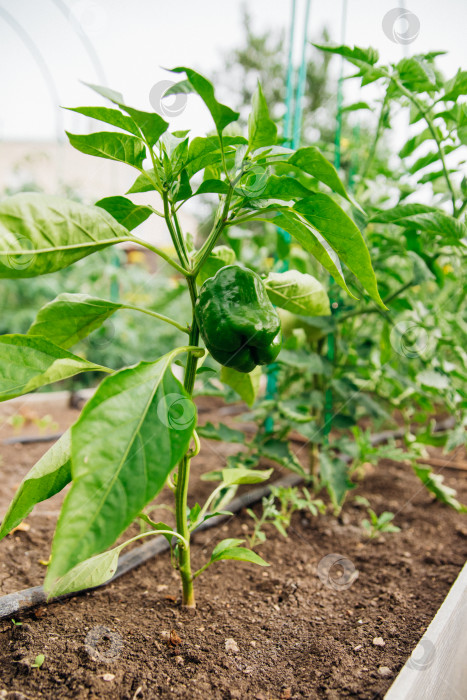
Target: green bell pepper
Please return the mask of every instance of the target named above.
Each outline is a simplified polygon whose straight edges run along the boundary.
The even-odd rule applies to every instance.
[[[250,372],[258,365],[264,365],[273,362],[279,354],[282,342],[280,320],[278,315],[269,299],[266,289],[260,277],[254,272],[236,265],[229,265],[220,269],[215,276],[206,280],[200,289],[195,309],[197,322],[206,347],[214,359],[222,365],[246,373]]]

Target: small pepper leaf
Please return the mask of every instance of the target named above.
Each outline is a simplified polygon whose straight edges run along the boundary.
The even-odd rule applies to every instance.
[[[257,470],[249,469],[236,468],[232,469],[222,469],[222,481],[225,486],[259,483],[268,480],[271,476],[274,470],[272,468],[267,470]]]
[[[275,123],[270,117],[268,107],[259,81],[257,87],[252,99],[252,111],[249,116],[248,121],[248,131],[249,151],[259,148],[269,146],[275,143],[277,134],[277,128]]]
[[[251,373],[243,373],[228,367],[222,367],[220,377],[221,381],[231,387],[245,402],[248,406],[252,406],[258,393],[260,387],[261,369],[258,365]]]
[[[244,540],[234,539],[225,539],[218,544],[214,549],[211,556],[211,562],[215,562],[228,559],[249,562],[262,566],[271,566],[267,562],[254,552],[248,549],[237,546],[244,542]]]

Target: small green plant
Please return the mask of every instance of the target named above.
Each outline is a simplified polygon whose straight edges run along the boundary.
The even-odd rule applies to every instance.
[[[38,654],[35,658],[34,662],[31,664],[31,668],[41,668],[45,660],[45,655],[43,654]]]
[[[34,419],[34,424],[38,427],[40,434],[47,432],[47,430],[53,431],[57,431],[59,427],[58,423],[56,422],[50,414],[47,414],[42,417]]]
[[[251,509],[246,510],[254,522],[254,531],[248,538],[248,545],[252,548],[266,541],[267,536],[263,528],[267,524],[273,525],[283,537],[287,537],[293,513],[300,510],[309,512],[314,516],[325,512],[326,507],[321,499],[313,499],[309,491],[305,488],[299,489],[295,487],[271,487],[270,495],[262,499],[262,512],[260,517]]]
[[[13,626],[17,627],[18,626],[22,626],[23,623],[19,621],[15,621],[12,617],[11,621],[13,625]]]
[[[368,499],[358,496],[355,497],[355,502],[361,505],[365,506],[370,519],[364,518],[361,523],[369,539],[375,539],[384,533],[395,533],[400,532],[400,528],[392,524],[392,522],[395,516],[392,512],[385,511],[378,516],[370,506]]]
[[[21,413],[10,415],[6,422],[11,426],[16,434],[20,433],[26,422],[26,418]]]

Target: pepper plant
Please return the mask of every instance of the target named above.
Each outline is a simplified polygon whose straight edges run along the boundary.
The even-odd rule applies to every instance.
[[[333,167],[314,146],[293,152],[278,142],[276,124],[271,120],[260,86],[255,93],[246,138],[230,127],[240,115],[217,100],[211,83],[192,69],[176,68],[173,73],[187,76],[169,92],[195,93],[203,100],[212,117],[216,131],[205,137],[190,138],[189,131],[169,131],[167,122],[156,112],[144,112],[127,105],[120,94],[104,87],[90,86],[113,106],[80,107],[73,110],[116,128],[87,135],[67,134],[71,144],[82,153],[126,163],[139,173],[128,193],[146,193],[149,203],[139,206],[126,196],[106,197],[92,207],[57,197],[26,193],[7,198],[0,203],[0,277],[21,278],[54,273],[95,252],[126,241],[138,242],[172,267],[186,284],[192,304],[191,319],[172,319],[154,310],[82,294],[62,294],[41,309],[27,333],[0,336],[0,398],[4,401],[82,372],[97,371],[107,375],[71,429],[44,455],[22,482],[2,523],[0,538],[10,532],[39,501],[49,498],[71,482],[57,525],[44,589],[52,596],[100,584],[114,575],[120,551],[131,542],[150,535],[164,535],[170,543],[172,559],[181,576],[184,605],[194,606],[193,580],[213,563],[226,558],[266,564],[256,553],[240,546],[243,540],[227,539],[216,545],[209,560],[193,573],[191,566],[190,536],[211,513],[221,491],[239,483],[253,483],[269,477],[271,470],[223,469],[220,483],[204,505],[188,505],[190,461],[200,451],[193,391],[206,352],[201,341],[225,370],[224,379],[236,387],[244,383],[257,386],[259,366],[274,359],[280,349],[280,322],[271,302],[286,308],[300,297],[312,304],[308,280],[289,272],[264,281],[254,272],[236,264],[233,250],[215,246],[224,231],[259,219],[282,227],[333,276],[342,289],[348,289],[341,264],[346,265],[375,303],[383,307],[366,244],[348,211],[354,204]],[[158,358],[116,371],[88,361],[68,349],[114,314],[129,308],[153,317],[155,335],[159,323],[167,323],[187,334],[187,343]],[[180,225],[179,210],[186,202],[204,193],[218,197],[218,205],[211,231],[198,247]],[[174,256],[135,236],[133,229],[153,215],[163,217],[173,242]],[[174,492],[176,528],[152,520],[143,510],[166,484]],[[150,529],[108,550],[136,518],[142,518]],[[185,356],[183,384],[172,374],[172,365]]]

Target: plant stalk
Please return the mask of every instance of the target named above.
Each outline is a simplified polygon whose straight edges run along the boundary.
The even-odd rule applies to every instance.
[[[193,577],[191,569],[190,546],[190,535],[187,516],[188,508],[188,490],[191,458],[187,452],[179,464],[175,494],[176,516],[176,524],[177,532],[186,540],[187,546],[181,541],[178,545],[178,562],[182,585],[182,604],[187,607],[192,608],[196,607],[193,585]],[[189,276],[187,280],[193,307],[193,317],[190,332],[190,346],[198,347],[199,339],[199,330],[196,320],[194,308],[197,296],[196,281]],[[185,370],[184,387],[191,398],[193,393],[198,359],[193,353],[189,353]]]

